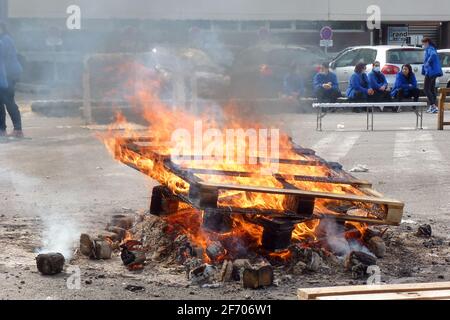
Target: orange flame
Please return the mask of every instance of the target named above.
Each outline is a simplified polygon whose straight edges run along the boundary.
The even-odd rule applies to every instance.
[[[202,115],[198,116],[183,110],[183,108],[170,106],[159,99],[158,92],[160,85],[143,66],[137,64],[127,65],[117,72],[123,77],[126,70],[133,69],[136,74],[144,73],[143,77],[135,77],[127,84],[133,88],[124,91],[135,93],[127,97],[134,108],[149,125],[145,130],[137,130],[121,113],[117,113],[116,122],[111,125],[107,133],[100,136],[109,151],[119,161],[133,166],[169,188],[173,193],[186,195],[189,190],[189,183],[167,169],[153,154],[142,152],[137,153],[126,147],[127,138],[151,137],[151,141],[145,145],[162,156],[170,156],[175,150],[177,141],[173,141],[173,131],[183,128],[194,135],[197,120],[202,120],[202,133],[205,144],[213,142],[213,138],[204,135],[207,129],[218,129],[222,131],[229,129],[256,130],[267,127],[261,123],[250,120],[240,115],[242,108],[231,103],[222,109],[222,121],[212,118],[213,109],[205,110]],[[240,152],[239,148],[245,148],[246,159],[257,157],[268,158],[267,150],[250,148],[251,142],[244,145],[236,145],[230,150],[229,146],[224,144],[221,151],[231,152],[232,156],[226,159],[179,160],[173,161],[182,168],[229,171],[246,173],[246,176],[232,175],[194,174],[197,177],[207,182],[279,188],[283,188],[283,184],[272,175],[260,174],[265,170],[273,170],[268,161],[260,163],[238,162],[235,155]],[[231,242],[235,239],[243,240],[250,247],[257,247],[261,245],[262,227],[249,222],[239,215],[233,215],[233,228],[230,233],[222,235],[212,235],[201,229],[201,216],[195,209],[183,210],[166,218],[167,220],[181,228],[184,233],[188,234],[192,242],[204,249],[215,239]],[[279,163],[276,173],[282,175],[286,182],[302,190],[317,191],[344,194],[364,195],[358,188],[347,185],[300,181],[293,179],[296,175],[316,177],[332,177],[334,173],[328,167],[321,165],[313,166],[309,165]],[[282,212],[288,210],[285,195],[280,195],[234,191],[226,191],[219,194],[219,206],[276,210]],[[277,158],[291,160],[311,160],[305,155],[298,155],[288,135],[281,133],[279,139],[279,154]],[[293,235],[294,241],[317,240],[316,231],[320,221],[314,220],[296,225]],[[327,200],[317,200],[315,206],[316,213],[339,214],[331,208],[334,202]],[[276,142],[269,137],[268,146]],[[211,260],[204,254],[205,261]],[[232,254],[231,249],[226,254]]]

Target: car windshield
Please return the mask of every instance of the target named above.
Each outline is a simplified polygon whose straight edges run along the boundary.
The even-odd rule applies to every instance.
[[[394,49],[392,50],[388,50],[387,53],[386,61],[387,63],[396,64],[421,64],[423,63],[424,55],[424,50],[410,49]]]

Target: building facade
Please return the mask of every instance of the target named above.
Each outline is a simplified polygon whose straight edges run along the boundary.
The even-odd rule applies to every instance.
[[[125,28],[130,27],[137,29],[143,41],[150,43],[160,42],[182,43],[188,40],[193,30],[207,34],[212,34],[223,43],[232,47],[243,47],[258,41],[262,34],[268,34],[271,41],[292,44],[319,45],[319,30],[324,26],[331,26],[334,31],[334,52],[351,45],[378,44],[395,44],[404,42],[409,35],[430,36],[442,47],[450,47],[450,2],[446,0],[411,1],[407,0],[313,0],[230,0],[226,1],[200,0],[98,0],[0,0],[1,17],[8,18],[12,31],[22,35],[18,46],[24,50],[32,50],[45,49],[46,38],[58,28],[65,49],[69,50],[100,51],[111,51],[116,41],[115,35],[126,33]],[[81,10],[81,30],[66,30],[67,8],[71,5],[78,5]],[[378,8],[381,20],[381,29],[371,32],[367,27],[367,20]]]

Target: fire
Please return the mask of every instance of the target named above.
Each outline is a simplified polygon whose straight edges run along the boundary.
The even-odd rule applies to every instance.
[[[225,131],[229,129],[244,130],[258,130],[265,127],[262,123],[258,123],[241,116],[239,108],[232,103],[223,108],[221,117],[213,117],[214,109],[206,109],[200,116],[187,112],[183,108],[170,106],[159,99],[159,90],[161,86],[143,66],[129,64],[117,71],[123,77],[128,67],[137,70],[137,74],[144,73],[143,77],[135,77],[127,85],[131,86],[125,92],[134,92],[128,98],[130,103],[148,124],[147,128],[143,130],[136,129],[121,113],[117,114],[115,123],[111,125],[107,133],[100,136],[110,153],[119,161],[135,167],[163,185],[167,186],[174,194],[185,195],[189,192],[189,183],[166,168],[163,162],[152,154],[138,153],[124,147],[128,138],[150,137],[145,146],[152,148],[160,156],[169,156],[179,148],[177,139],[173,140],[173,133],[181,128],[194,135],[198,121],[202,124],[201,134],[205,144],[213,143],[214,139],[204,134],[209,130]],[[246,139],[248,143],[239,145],[222,144],[215,149],[216,153],[228,154],[226,159],[208,158],[204,159],[184,158],[173,161],[181,168],[205,170],[206,173],[195,173],[196,177],[209,182],[260,187],[283,188],[282,183],[272,175],[274,167],[266,148],[251,149],[252,143]],[[225,255],[219,258],[223,259],[230,255],[237,255],[235,251],[241,248],[257,248],[261,246],[263,227],[248,221],[241,215],[232,215],[233,223],[232,231],[225,234],[214,234],[201,229],[201,214],[193,208],[187,208],[165,218],[173,225],[189,236],[192,242],[204,249],[213,241],[218,240],[228,244]],[[327,166],[302,164],[310,160],[307,155],[298,155],[288,135],[281,133],[278,138],[280,146],[276,160],[285,159],[290,163],[277,163],[276,173],[282,176],[286,182],[302,190],[327,192],[341,194],[364,195],[362,191],[350,185],[303,181],[297,181],[294,176],[308,176],[322,178],[331,177],[335,174]],[[266,209],[282,212],[287,210],[284,195],[280,195],[234,191],[221,191],[219,198],[219,207]],[[318,241],[316,232],[320,223],[319,219],[295,225],[293,241]],[[335,202],[328,200],[316,200],[315,209],[316,213],[337,214],[333,208]],[[208,175],[207,170],[231,171],[238,174],[230,175]],[[242,153],[243,147],[246,161],[238,162],[237,155]],[[268,147],[276,143],[272,136],[268,136]],[[276,253],[280,257],[287,258],[287,253]],[[362,235],[364,227],[355,223],[356,228],[361,228]],[[250,161],[259,156],[263,161]],[[203,154],[186,154],[190,156],[202,156]],[[210,258],[204,253],[204,258],[207,262]],[[133,237],[127,234],[125,241]],[[260,174],[268,171],[272,174]],[[259,146],[261,141],[255,142]]]

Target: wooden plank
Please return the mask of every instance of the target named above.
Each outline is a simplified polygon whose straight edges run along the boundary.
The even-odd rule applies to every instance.
[[[243,185],[224,184],[201,182],[204,187],[221,189],[222,190],[232,190],[259,193],[281,194],[288,195],[296,195],[304,197],[319,198],[323,199],[338,200],[373,203],[374,204],[388,205],[395,208],[403,209],[405,204],[397,200],[385,198],[377,198],[373,197],[343,194],[328,193],[322,192],[307,191],[296,189],[284,189],[265,187],[258,187]]]
[[[415,291],[440,290],[450,290],[450,282],[437,282],[435,283],[420,283],[398,284],[372,285],[342,286],[314,288],[304,288],[298,289],[297,295],[299,300],[311,300],[320,297],[343,295],[365,294],[380,293]]]
[[[432,290],[428,291],[411,291],[401,292],[379,293],[369,294],[347,295],[330,296],[322,297],[318,297],[317,300],[431,300],[446,299],[450,298],[450,290]]]
[[[293,175],[276,173],[272,176],[277,179],[278,177],[283,178],[290,180],[322,183],[337,184],[343,184],[357,186],[361,186],[365,187],[371,184],[369,182],[356,179],[349,179],[331,178],[320,176],[315,176]],[[184,167],[179,167],[179,171],[187,171],[193,174],[208,175],[218,175],[234,177],[252,177],[256,174],[253,172],[238,171],[222,170],[193,168],[182,166]]]
[[[447,125],[444,120],[445,104],[447,94],[449,94],[450,92],[450,91],[445,90],[441,90],[445,88],[443,88],[439,91],[440,93],[439,101],[438,103],[439,107],[437,121],[437,129],[439,130],[443,130],[445,125]]]

